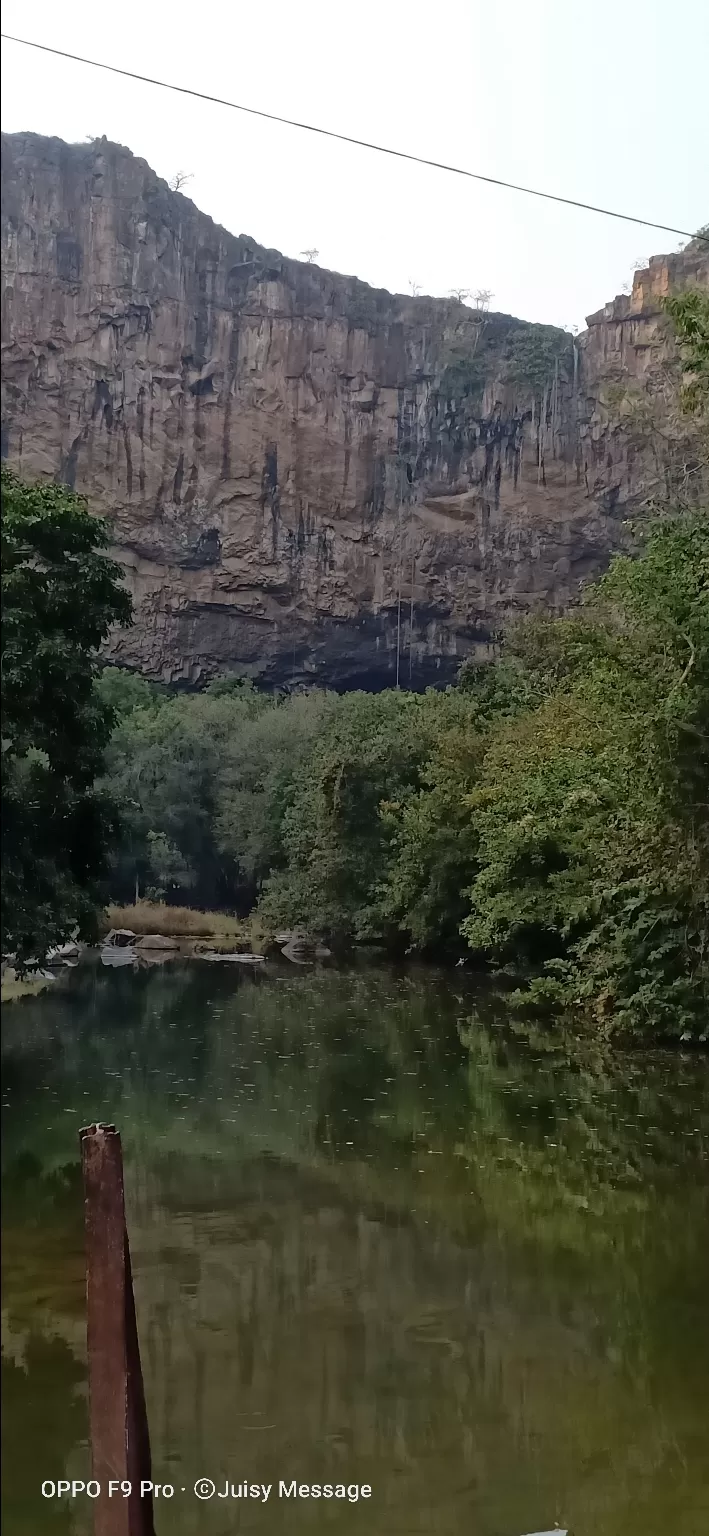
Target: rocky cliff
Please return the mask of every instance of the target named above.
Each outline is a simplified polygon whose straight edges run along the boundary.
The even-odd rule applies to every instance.
[[[534,606],[566,606],[618,544],[628,512],[687,468],[687,450],[674,455],[650,421],[674,354],[658,299],[673,286],[709,282],[707,246],[656,259],[636,276],[633,291],[592,317],[581,337],[443,300],[396,296],[264,249],[219,227],[127,150],[104,140],[80,146],[23,134],[3,137],[3,454],[28,478],[50,476],[77,488],[111,520],[115,550],[136,600],[136,625],[111,641],[113,659],[162,680],[195,684],[223,671],[254,675],[267,683],[381,686],[396,679],[418,686],[451,677],[462,655],[487,649],[505,618]]]

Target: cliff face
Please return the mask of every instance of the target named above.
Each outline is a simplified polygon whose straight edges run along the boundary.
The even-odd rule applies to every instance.
[[[74,486],[111,520],[115,549],[136,600],[137,623],[111,641],[112,658],[162,680],[198,683],[220,672],[248,673],[274,685],[318,681],[341,687],[402,681],[417,686],[451,676],[463,654],[482,650],[510,613],[568,604],[621,539],[623,518],[650,493],[665,489],[676,467],[648,423],[647,400],[659,401],[674,351],[657,300],[671,286],[709,282],[709,248],[655,259],[625,296],[591,318],[582,337],[471,310],[456,301],[395,296],[264,249],[215,225],[127,150],[103,141],[80,147],[25,134],[3,137],[3,455],[28,478],[50,476]]]

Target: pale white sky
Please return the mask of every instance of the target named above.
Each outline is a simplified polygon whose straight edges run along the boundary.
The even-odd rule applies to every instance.
[[[340,0],[214,0],[201,6],[151,0],[132,8],[99,6],[95,1],[3,0],[3,30],[231,99],[458,165],[692,230],[709,221],[708,0],[445,0],[360,0],[346,5]],[[413,279],[424,292],[441,295],[456,287],[492,289],[492,307],[533,320],[579,326],[629,280],[636,259],[677,248],[682,238],[557,206],[309,135],[3,43],[2,126],[80,141],[103,134],[130,147],[169,180],[179,169],[193,176],[184,191],[220,224],[293,256],[310,247],[319,249],[319,264],[404,293]]]

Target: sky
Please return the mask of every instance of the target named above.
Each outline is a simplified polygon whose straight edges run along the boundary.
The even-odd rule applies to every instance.
[[[594,0],[445,0],[357,0],[356,4],[335,0],[213,0],[202,8],[179,0],[148,0],[134,10],[78,0],[66,7],[47,0],[3,0],[3,31],[242,103],[458,166],[692,231],[709,221],[708,0]],[[104,135],[127,146],[168,180],[183,172],[185,194],[226,229],[293,256],[315,248],[319,264],[394,291],[444,295],[455,289],[490,290],[492,309],[572,328],[630,284],[634,266],[684,243],[682,237],[569,208],[328,140],[4,42],[2,49],[2,129],[29,130],[78,142]]]

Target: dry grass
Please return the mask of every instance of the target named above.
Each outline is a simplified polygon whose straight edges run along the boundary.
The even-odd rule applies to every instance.
[[[140,900],[136,905],[112,905],[107,908],[104,919],[105,932],[114,927],[129,929],[138,935],[155,934],[177,938],[216,938],[233,941],[247,936],[247,926],[238,919],[221,913],[214,913]]]
[[[256,915],[243,920],[218,912],[207,912],[141,900],[135,905],[109,905],[103,917],[102,929],[105,934],[112,928],[123,928],[131,930],[137,935],[158,934],[168,937],[196,941],[196,945],[225,953],[236,951],[260,952],[271,943],[272,935]]]
[[[29,997],[35,997],[51,984],[45,977],[27,977],[19,979],[12,970],[2,978],[0,986],[0,1000],[3,1005]]]

